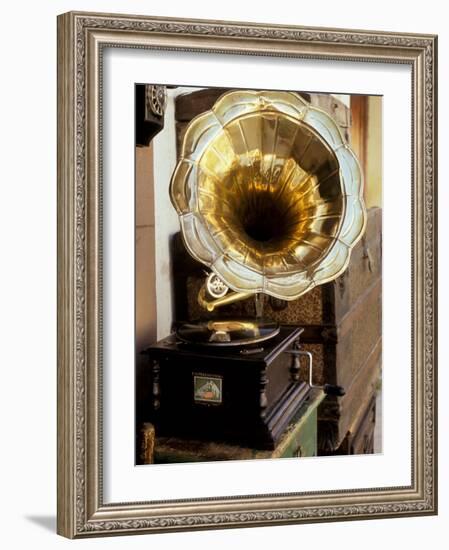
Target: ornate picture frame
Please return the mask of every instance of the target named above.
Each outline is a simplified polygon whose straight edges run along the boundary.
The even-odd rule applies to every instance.
[[[58,17],[58,533],[71,538],[104,535],[287,524],[308,522],[426,515],[437,514],[436,365],[437,304],[436,227],[436,181],[437,37],[429,35],[360,31],[206,21],[181,20],[136,16],[71,12]],[[105,48],[130,48],[279,57],[371,63],[404,64],[412,69],[412,267],[412,366],[411,408],[412,443],[411,464],[412,482],[407,486],[297,493],[154,501],[149,493],[147,502],[104,503],[103,494],[102,398],[103,394],[102,313],[103,309],[102,218],[102,56]]]

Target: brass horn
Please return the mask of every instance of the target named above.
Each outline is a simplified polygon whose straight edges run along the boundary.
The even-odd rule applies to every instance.
[[[170,187],[171,200],[178,213],[184,242],[191,255],[210,269],[213,274],[200,291],[199,301],[207,309],[261,292],[284,300],[293,300],[320,284],[333,280],[343,272],[348,264],[351,250],[364,232],[366,216],[362,195],[362,174],[358,162],[334,120],[326,113],[308,103],[295,93],[270,91],[232,91],[221,96],[210,110],[194,118],[189,125],[184,137],[180,159],[173,174]]]

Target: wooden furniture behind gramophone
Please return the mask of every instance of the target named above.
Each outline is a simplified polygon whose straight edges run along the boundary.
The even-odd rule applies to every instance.
[[[304,349],[311,351],[314,357],[316,382],[337,384],[345,388],[346,394],[342,399],[330,396],[321,404],[318,413],[318,454],[373,453],[373,440],[376,390],[380,375],[381,355],[381,208],[369,209],[366,233],[353,250],[349,267],[342,276],[332,282],[321,285],[290,303],[272,298],[265,298],[265,312],[267,316],[282,324],[300,325],[305,328],[301,340]],[[197,297],[204,274],[204,266],[200,265],[187,254],[179,237],[173,240],[173,275],[175,279],[175,318],[179,320],[193,320],[202,316]],[[177,97],[176,106],[177,133],[178,145],[182,142],[185,129],[192,118],[210,108],[225,89],[208,89]],[[312,94],[303,94],[304,98],[331,114],[349,139],[351,132],[351,119],[349,110],[344,104],[328,95]],[[222,307],[219,314],[242,315],[253,314],[253,301],[242,301]]]

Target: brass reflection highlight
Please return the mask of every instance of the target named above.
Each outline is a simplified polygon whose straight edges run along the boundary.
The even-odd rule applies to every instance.
[[[179,215],[185,243],[192,256],[209,267],[234,291],[247,294],[262,292],[283,299],[295,299],[314,286],[336,278],[347,266],[351,249],[363,233],[366,217],[362,197],[362,176],[358,162],[346,143],[336,123],[324,112],[311,106],[296,94],[287,92],[266,92],[236,91],[222,95],[211,110],[193,119],[188,128],[184,139],[181,156],[171,181],[171,200]]]

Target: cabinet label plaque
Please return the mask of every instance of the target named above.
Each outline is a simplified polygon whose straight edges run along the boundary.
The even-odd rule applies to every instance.
[[[193,385],[194,401],[197,403],[207,403],[222,404],[222,377],[216,376],[212,376],[205,374],[198,374],[194,373],[193,378]]]

